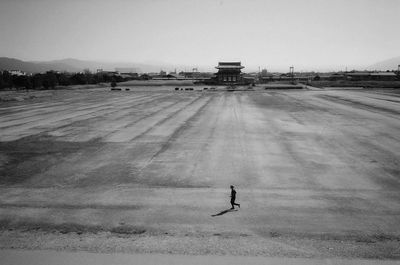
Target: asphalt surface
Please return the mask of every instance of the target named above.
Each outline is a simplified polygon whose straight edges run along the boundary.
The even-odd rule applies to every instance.
[[[275,256],[286,257],[400,259],[400,93],[395,90],[366,91],[336,90],[301,91],[264,90],[232,92],[170,91],[113,91],[92,89],[79,91],[58,91],[47,97],[17,102],[9,102],[0,104],[0,248],[76,250],[86,250],[98,252],[161,253],[204,255]],[[229,212],[229,185],[235,185],[241,209]]]

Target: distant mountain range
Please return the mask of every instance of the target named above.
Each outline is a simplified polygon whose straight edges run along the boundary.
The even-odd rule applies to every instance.
[[[398,57],[393,58],[378,62],[372,65],[367,67],[367,70],[377,70],[381,71],[392,70],[396,70],[398,69],[398,65],[400,65],[400,56]]]
[[[56,63],[48,62],[44,63],[34,62],[28,62],[12,58],[2,57],[0,57],[0,69],[3,70],[20,70],[25,72],[32,73],[43,72],[51,70],[60,71],[78,71],[79,69],[70,65],[67,65],[60,62],[61,63]]]
[[[161,69],[169,71],[169,70],[173,70],[175,66],[168,64],[163,64],[157,65],[137,63],[115,62],[104,62],[88,61],[68,58],[68,59],[57,60],[47,61],[24,61],[13,58],[4,57],[0,57],[0,70],[19,70],[30,73],[36,73],[45,72],[51,70],[57,71],[78,72],[88,69],[94,72],[98,69],[109,70],[113,71],[117,68],[132,68],[136,72],[159,72]]]
[[[166,63],[152,63],[148,64],[138,63],[114,62],[106,62],[88,61],[69,58],[67,59],[47,61],[24,61],[13,58],[4,57],[0,57],[0,70],[19,70],[30,73],[34,73],[45,72],[51,70],[57,71],[78,72],[88,69],[94,73],[97,69],[110,70],[114,71],[117,68],[132,68],[136,72],[158,72],[161,70],[170,71],[176,68],[182,69],[192,70],[192,66],[182,65],[174,65]],[[385,60],[364,68],[368,70],[376,70],[381,71],[392,70],[396,70],[400,62],[400,56],[386,60]]]

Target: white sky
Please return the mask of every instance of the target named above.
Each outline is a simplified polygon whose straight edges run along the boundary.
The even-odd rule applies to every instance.
[[[219,61],[230,60],[240,60],[247,70],[265,68],[272,70],[288,70],[290,65],[294,65],[296,70],[340,70],[348,67],[367,66],[381,60],[400,56],[400,36],[399,32],[400,0],[253,0],[226,0],[222,1],[204,0],[195,1],[187,0],[120,1],[36,0],[0,0],[0,56],[14,57],[24,60],[47,60],[69,58],[92,60],[135,62],[163,62],[180,65],[197,65],[202,70],[211,70]]]

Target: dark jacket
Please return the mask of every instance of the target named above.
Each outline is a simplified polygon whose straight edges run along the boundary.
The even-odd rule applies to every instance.
[[[231,200],[235,200],[236,196],[236,192],[233,188],[231,191]]]

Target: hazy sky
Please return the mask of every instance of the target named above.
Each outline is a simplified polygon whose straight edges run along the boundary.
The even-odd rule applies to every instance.
[[[0,0],[0,56],[14,57],[24,60],[47,60],[67,58],[113,61],[136,62],[166,62],[174,64],[198,65],[201,70],[208,70],[215,66],[219,60],[240,60],[247,70],[256,69],[260,66],[272,70],[288,69],[290,65],[294,65],[296,70],[340,70],[346,67],[367,66],[381,60],[400,56],[400,36],[399,32],[400,0],[249,0],[226,0],[222,1],[204,0],[195,1],[185,0],[124,1],[88,0]]]

